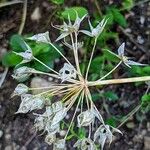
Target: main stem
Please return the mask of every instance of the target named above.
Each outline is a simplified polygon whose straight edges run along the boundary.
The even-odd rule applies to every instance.
[[[150,81],[150,76],[146,76],[142,77],[136,77],[130,78],[116,79],[107,80],[99,81],[92,81],[87,83],[87,86],[92,86],[103,85],[118,84],[124,83],[139,82]]]

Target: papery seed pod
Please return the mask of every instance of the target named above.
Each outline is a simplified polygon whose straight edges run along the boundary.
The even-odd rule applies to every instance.
[[[15,114],[22,113],[26,113],[30,111],[30,105],[24,105],[21,103],[19,107],[19,108]]]
[[[49,32],[48,31],[44,33],[41,33],[34,35],[32,37],[26,38],[30,40],[35,40],[37,42],[50,43],[51,42],[49,36]]]
[[[116,54],[108,50],[107,51],[119,58],[127,67],[131,68],[132,65],[142,66],[146,66],[148,64],[143,64],[130,60],[129,61],[129,57],[125,56],[124,52],[125,48],[125,43],[122,43],[119,47],[117,51],[118,51],[118,54]]]
[[[77,119],[78,123],[78,127],[84,126],[88,126],[92,123],[94,122],[95,117],[91,110],[86,110],[88,111],[85,111],[78,115]]]
[[[51,135],[52,134],[47,134],[45,138],[45,142],[49,145],[53,144],[56,140],[56,135],[55,134]]]
[[[66,150],[66,146],[65,143],[66,143],[65,139],[57,139],[53,146],[53,150]]]
[[[53,103],[51,107],[52,107],[53,114],[54,113],[55,113],[63,109],[63,103],[60,101]]]
[[[38,109],[42,109],[44,105],[44,101],[42,97],[35,97],[29,94],[25,94],[21,96],[21,99],[22,101],[17,112],[15,113],[26,113],[33,110]]]
[[[60,77],[62,81],[62,82],[72,79],[76,79],[76,72],[75,68],[71,65],[67,63],[66,62],[61,70],[60,68],[59,74],[60,72]]]
[[[76,147],[82,150],[96,150],[96,147],[93,141],[89,138],[82,138],[84,139],[80,139],[72,146],[75,147]]]
[[[30,111],[37,109],[42,109],[44,106],[44,98],[42,97],[33,97],[32,101],[32,105],[30,109]]]
[[[22,82],[26,80],[27,78],[28,80],[28,78],[32,73],[30,72],[34,71],[34,69],[24,66],[22,67],[20,67],[14,70],[14,75],[13,73],[12,77],[17,80]]]
[[[46,123],[45,127],[45,131],[49,132],[47,133],[52,135],[55,134],[60,131],[60,124],[58,123],[52,126],[51,123],[51,119],[50,119],[46,120],[45,124]]]
[[[18,84],[11,96],[12,97],[18,95],[18,96],[24,94],[28,92],[28,87],[26,85],[22,84]]]
[[[48,118],[52,116],[53,114],[53,110],[51,106],[47,106],[46,109],[46,111],[44,112],[42,116],[48,117]]]
[[[39,116],[35,118],[34,123],[34,127],[37,128],[35,129],[39,131],[44,130],[45,125],[44,122],[44,117],[43,116]]]
[[[55,26],[54,27],[60,30],[61,31],[62,31],[61,35],[55,40],[58,41],[66,37],[74,32],[78,33],[76,32],[78,32],[82,21],[87,15],[85,15],[81,18],[79,18],[77,11],[76,14],[76,19],[73,25],[71,22],[69,14],[68,17],[68,25],[65,21],[63,24],[64,25],[58,26],[59,25]]]
[[[67,114],[67,110],[68,109],[64,108],[62,109],[55,114],[52,120],[51,126],[53,126],[58,123],[62,120],[63,120],[63,117],[64,119]]]
[[[92,26],[90,21],[89,19],[89,24],[91,32],[90,32],[86,30],[81,30],[79,31],[91,37],[93,37],[98,38],[98,37],[104,29],[105,26],[107,22],[108,21],[104,18],[95,28]]]
[[[106,142],[106,139],[110,144],[112,141],[113,135],[110,129],[110,126],[113,130],[114,131],[122,134],[122,132],[120,130],[108,125],[101,125],[96,131],[94,134],[94,141],[98,140],[99,144],[101,145],[101,149],[103,150],[105,142]]]

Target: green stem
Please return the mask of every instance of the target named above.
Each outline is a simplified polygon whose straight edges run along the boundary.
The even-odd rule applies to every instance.
[[[103,85],[118,84],[126,83],[139,82],[150,81],[150,76],[146,76],[142,77],[136,77],[130,78],[116,79],[105,80],[99,81],[92,81],[87,83],[88,86],[92,86]]]

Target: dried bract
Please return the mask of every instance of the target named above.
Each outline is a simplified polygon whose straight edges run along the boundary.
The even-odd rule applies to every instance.
[[[91,23],[89,19],[89,24],[91,32],[86,30],[81,30],[79,31],[91,37],[93,37],[97,38],[101,33],[104,29],[105,25],[106,25],[107,21],[108,20],[104,19],[94,28]]]
[[[42,109],[44,105],[44,102],[43,97],[36,97],[30,94],[25,94],[21,96],[21,101],[22,101],[17,112],[15,113],[26,113],[30,111],[38,109]]]
[[[48,31],[44,33],[41,33],[34,35],[31,37],[27,38],[27,39],[36,41],[37,42],[50,43],[51,42],[49,36],[49,32]]]
[[[78,123],[78,127],[84,126],[88,126],[92,123],[94,122],[95,116],[93,112],[91,111],[93,110],[89,110],[85,111],[78,115],[77,119]]]
[[[61,70],[60,68],[59,74],[60,72],[60,77],[62,81],[62,82],[72,79],[76,79],[76,72],[75,68],[71,65],[67,63],[66,62]]]
[[[94,135],[94,141],[98,140],[98,143],[101,145],[101,149],[103,150],[105,142],[106,142],[106,139],[109,143],[109,145],[112,141],[113,135],[110,129],[111,126],[107,125],[101,125],[96,131]],[[121,133],[121,131],[113,127],[112,127],[115,132],[117,132]]]
[[[19,96],[23,94],[26,94],[27,93],[29,88],[25,85],[23,84],[18,84],[11,96],[12,97],[18,95]]]
[[[22,66],[24,67],[20,67],[14,70],[14,74],[12,76],[13,78],[19,81],[23,81],[27,79],[32,73],[31,72],[35,70],[32,68],[28,68],[30,67]]]
[[[67,142],[63,139],[57,139],[53,146],[53,150],[66,150],[65,142]]]
[[[73,147],[76,147],[82,150],[96,150],[96,147],[93,141],[89,138],[83,138],[85,139],[81,139],[76,142]]]

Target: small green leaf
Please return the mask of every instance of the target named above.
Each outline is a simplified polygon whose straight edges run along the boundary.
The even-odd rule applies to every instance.
[[[41,49],[42,47],[39,47],[41,50],[40,50],[38,50],[38,55],[35,57],[38,59],[49,67],[52,68],[54,67],[54,61],[55,59],[60,57],[60,55],[52,46],[46,45],[44,46],[46,46],[45,49],[42,50],[42,49]],[[31,64],[32,67],[38,70],[42,71],[49,72],[50,70],[38,62],[37,61],[33,61]],[[62,53],[63,51],[63,49],[57,45],[55,45]]]
[[[122,3],[123,7],[122,10],[123,10],[127,9],[128,11],[132,9],[131,8],[134,6],[134,1],[132,0],[124,0]]]
[[[104,60],[104,57],[102,56],[98,56],[96,57],[92,60],[90,72],[93,73],[95,73],[100,74]]]
[[[116,56],[110,53],[107,49],[103,49],[104,57],[108,60],[114,62],[119,62],[119,58]],[[111,50],[110,49],[110,51],[111,51]]]
[[[97,101],[101,100],[102,96],[103,98],[102,94],[98,93],[94,93],[93,95],[92,93],[92,99],[93,101]]]
[[[114,116],[106,120],[106,124],[111,125],[111,126],[116,127],[117,125],[117,120]]]
[[[141,101],[142,101],[141,106],[142,104],[142,110],[146,112],[150,111],[150,94],[145,94],[144,96],[143,94]]]
[[[124,16],[120,13],[118,9],[113,8],[111,9],[114,19],[114,21],[119,24],[119,25],[123,27],[127,27],[127,22]]]
[[[87,14],[88,14],[88,12],[86,8],[82,7],[73,7],[65,9],[62,13],[62,17],[65,19],[68,19],[68,15],[69,15],[71,20],[74,21],[76,18],[76,12],[77,12],[80,18]]]
[[[5,66],[10,67],[14,66],[18,64],[22,61],[22,57],[21,57],[17,55],[12,52],[8,52],[3,56],[2,60],[2,64]]]
[[[51,56],[49,54],[45,53],[43,54],[42,54],[36,57],[36,58],[42,62],[49,67],[52,68],[54,67],[54,59],[51,59]],[[36,61],[35,61],[31,63],[31,65],[34,69],[45,72],[49,72],[50,70],[40,63]]]
[[[18,52],[24,51],[28,49],[27,48],[23,39],[20,35],[13,35],[10,40],[10,45],[12,50]]]
[[[105,98],[106,98],[110,101],[115,101],[119,99],[118,95],[111,91],[107,91],[109,92],[106,92],[103,94]]]
[[[85,128],[79,128],[78,131],[78,135],[80,138],[81,139],[85,137],[86,136],[86,132]]]

